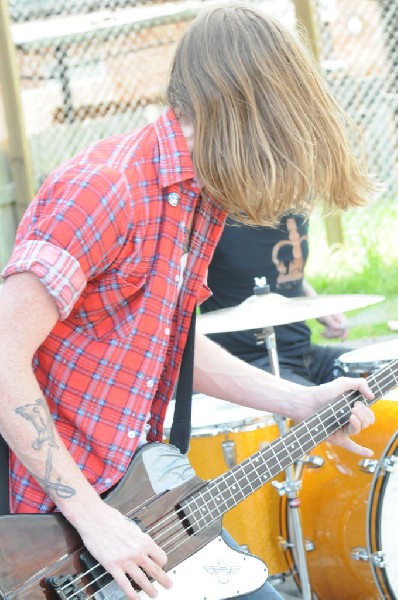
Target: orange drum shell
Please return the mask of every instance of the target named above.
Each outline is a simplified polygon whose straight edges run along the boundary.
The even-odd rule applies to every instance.
[[[316,469],[304,468],[301,493],[302,525],[305,538],[315,543],[315,549],[307,553],[307,562],[311,585],[319,600],[376,600],[380,597],[374,580],[369,562],[354,560],[351,556],[352,549],[359,547],[367,548],[367,514],[373,474],[364,472],[359,467],[360,456],[324,441],[310,454],[321,456],[324,460],[324,465]],[[379,460],[393,435],[398,421],[398,402],[386,399],[382,399],[373,406],[377,422],[353,438],[357,443],[374,449],[374,458]],[[370,512],[374,516],[377,511],[373,510]]]
[[[223,526],[240,545],[246,545],[251,553],[257,555],[265,561],[268,567],[270,576],[287,572],[287,564],[284,551],[279,547],[280,537],[280,496],[270,482],[255,492],[226,514],[223,519]],[[237,463],[241,462],[278,437],[280,433],[277,426],[271,418],[269,422],[255,428],[249,427],[238,431],[219,433],[215,435],[201,435],[193,430],[188,457],[196,473],[203,479],[212,479],[228,470],[222,451],[222,442],[227,440],[235,442]]]

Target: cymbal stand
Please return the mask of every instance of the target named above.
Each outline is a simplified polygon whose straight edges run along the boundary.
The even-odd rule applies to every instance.
[[[284,471],[285,475],[285,482],[280,482],[274,481],[272,484],[281,496],[285,494],[288,500],[287,506],[292,527],[292,541],[286,541],[287,546],[296,549],[297,557],[297,567],[300,580],[302,596],[303,600],[312,600],[312,595],[306,559],[306,551],[304,542],[301,522],[300,501],[298,493],[301,488],[301,481],[297,477],[293,465],[289,465]],[[265,344],[268,354],[272,374],[280,378],[279,361],[277,351],[275,331],[273,326],[269,326],[255,332],[256,340],[257,345]],[[270,288],[266,283],[266,277],[255,278],[256,285],[254,289],[254,294],[266,294],[270,292]],[[275,414],[274,417],[282,436],[288,431],[287,421],[285,418]]]

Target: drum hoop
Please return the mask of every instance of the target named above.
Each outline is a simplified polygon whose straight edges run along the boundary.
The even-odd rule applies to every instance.
[[[374,371],[386,365],[390,360],[385,359],[381,359],[369,361],[343,361],[340,356],[336,361],[337,365],[341,367],[344,371],[349,373],[354,369],[359,369],[363,372]]]
[[[385,471],[378,465],[374,474],[369,494],[369,499],[366,518],[366,533],[368,552],[371,554],[380,550],[381,543],[380,538],[380,532],[378,527],[379,519],[378,520],[379,512],[390,473]],[[385,568],[375,565],[373,561],[370,561],[370,567],[379,592],[381,597],[385,597],[386,588],[390,596],[391,600],[395,597],[394,593],[390,586]],[[394,455],[398,453],[398,431],[396,431],[390,439],[378,463],[383,461],[386,457]],[[383,479],[380,485],[380,491],[377,497],[375,524],[375,530],[372,536],[372,508],[376,499],[376,492],[377,484],[380,480],[381,476]]]

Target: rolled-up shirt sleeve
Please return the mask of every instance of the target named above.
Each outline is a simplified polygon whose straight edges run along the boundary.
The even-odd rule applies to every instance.
[[[58,308],[60,319],[66,318],[70,313],[86,284],[86,277],[77,260],[66,251],[48,242],[29,240],[16,247],[11,259],[2,274],[3,278],[16,273],[28,272],[35,273],[54,299]]]
[[[89,279],[101,273],[113,262],[125,243],[131,218],[129,212],[130,206],[126,198],[129,196],[124,178],[111,169],[81,169],[75,165],[68,169],[54,173],[46,180],[35,198],[29,206],[18,228],[14,249],[10,259],[1,274],[4,279],[15,273],[30,272],[36,274],[56,303],[59,311],[60,318],[65,319],[71,312],[75,303],[86,286]]]

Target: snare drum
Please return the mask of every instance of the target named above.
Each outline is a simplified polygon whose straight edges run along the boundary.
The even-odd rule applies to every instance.
[[[336,360],[336,366],[339,371],[348,376],[366,377],[370,374],[390,361],[398,358],[398,337],[397,339],[389,340],[353,350],[343,354]]]
[[[200,394],[194,394],[192,401],[192,427],[190,447],[188,458],[198,476],[206,480],[213,479],[235,465],[241,462],[278,437],[280,432],[271,414],[248,408]],[[280,535],[280,498],[270,481],[252,494],[226,514],[223,519],[223,526],[241,546],[247,547],[249,552],[262,558],[267,564],[270,575],[279,575],[287,572],[287,564],[285,554],[279,545]],[[165,418],[165,437],[169,436],[175,402],[171,402]]]
[[[308,570],[312,589],[319,600],[370,600],[383,599],[394,600],[398,598],[398,523],[397,516],[398,494],[398,388],[390,393],[388,399],[382,399],[373,406],[377,422],[353,438],[361,444],[374,449],[374,459],[363,459],[357,455],[325,442],[316,447],[310,454],[323,457],[324,465],[316,469],[304,468],[302,479],[301,506],[303,533],[306,540],[312,542],[313,549],[307,553]],[[288,559],[294,570],[295,557],[290,549]],[[285,509],[283,509],[285,517],[285,535],[289,535]]]

